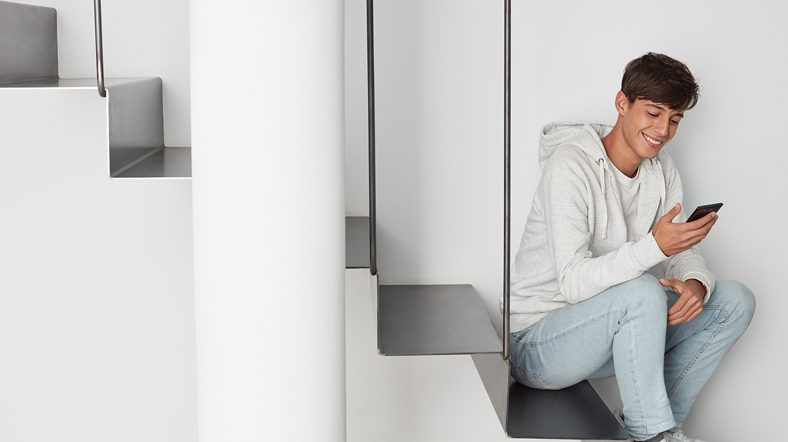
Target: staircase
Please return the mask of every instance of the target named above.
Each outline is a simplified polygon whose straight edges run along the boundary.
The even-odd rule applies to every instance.
[[[105,119],[104,125],[107,129],[106,162],[107,175],[113,178],[187,178],[191,176],[191,156],[189,147],[165,147],[162,102],[162,84],[160,78],[111,78],[106,80]],[[0,88],[4,91],[27,90],[72,91],[96,91],[96,79],[61,79],[58,75],[57,17],[55,9],[0,1]]]
[[[493,327],[473,285],[378,285],[373,302],[377,313],[378,352],[383,356],[450,355],[466,354],[471,356],[506,435],[515,438],[592,439],[627,440],[627,434],[589,383],[585,381],[566,389],[550,391],[532,389],[519,384],[509,375],[508,346]],[[369,123],[369,176],[370,216],[368,229],[361,228],[359,219],[349,219],[347,235],[348,249],[352,246],[358,254],[363,247],[362,235],[368,234],[371,275],[378,276],[377,213],[376,153],[375,124],[376,119],[375,86],[374,0],[367,0],[367,48]],[[510,213],[510,84],[511,0],[505,0],[505,81],[504,168],[505,172],[504,249],[505,286],[508,286]],[[504,314],[504,339],[508,329],[508,309]]]
[[[376,306],[376,321],[378,333],[378,352],[383,356],[470,355],[506,435],[513,438],[544,439],[585,439],[626,440],[628,436],[590,384],[586,381],[566,389],[552,391],[531,389],[518,383],[510,376],[508,362],[502,358],[502,341],[489,319],[472,285],[379,285],[372,304]],[[369,217],[347,217],[346,222],[346,250],[347,268],[365,268],[362,257],[369,249]]]
[[[192,210],[189,148],[164,148],[160,78],[107,79],[107,99],[98,96],[95,79],[59,79],[56,10],[0,1],[0,234],[0,379],[4,410],[0,419],[0,440],[59,440],[63,441],[140,440],[159,442],[196,439],[196,403],[189,391],[196,384],[192,252]]]
[[[32,403],[44,413],[62,416],[62,425],[91,429],[98,423],[142,415],[149,409],[189,410],[192,405],[178,392],[168,395],[169,386],[192,382],[195,369],[166,359],[191,347],[192,329],[180,313],[192,310],[190,290],[179,292],[168,282],[177,277],[180,287],[191,288],[191,156],[189,147],[166,147],[164,141],[161,78],[107,78],[105,98],[98,95],[94,79],[60,79],[58,70],[57,15],[54,9],[0,1],[0,131],[4,156],[0,169],[0,196],[6,216],[0,218],[0,242],[4,251],[0,268],[14,268],[10,262],[27,261],[26,272],[0,274],[0,324],[9,329],[0,335],[0,347],[9,362],[0,369],[1,388],[8,399],[19,404]],[[472,285],[378,285],[374,298],[379,352],[382,356],[470,355],[506,434],[518,438],[627,439],[625,433],[587,382],[559,391],[537,391],[518,384],[511,378],[502,343]],[[347,218],[347,268],[374,268],[375,255],[369,253],[376,226],[373,218]],[[96,395],[83,387],[107,374],[125,377],[124,388]],[[6,422],[0,428],[0,440],[25,431],[39,431],[43,441],[52,435],[25,422]],[[56,365],[26,355],[30,348],[49,349],[61,356]],[[150,318],[172,325],[167,336],[149,333]],[[57,388],[42,389],[24,378],[25,371],[37,370],[36,378]],[[67,299],[57,296],[65,285],[82,295]],[[63,331],[59,336],[43,336],[37,331],[54,326]],[[151,440],[140,423],[138,440]],[[117,320],[114,311],[125,311],[127,320]],[[37,308],[41,304],[49,306],[43,315]],[[144,263],[131,258],[148,255]],[[16,188],[27,189],[22,198]],[[106,338],[96,339],[96,329]]]

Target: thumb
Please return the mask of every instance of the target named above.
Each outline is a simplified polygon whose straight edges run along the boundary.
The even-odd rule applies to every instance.
[[[677,203],[674,207],[663,216],[660,221],[667,223],[672,222],[675,217],[681,212],[681,204]]]
[[[673,286],[673,282],[669,280],[662,278],[658,280],[663,286],[667,287],[671,287]]]

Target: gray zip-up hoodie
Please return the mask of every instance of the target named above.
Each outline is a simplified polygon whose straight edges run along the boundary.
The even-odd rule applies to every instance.
[[[640,183],[637,217],[634,228],[634,242],[627,242],[627,232],[618,187],[601,139],[612,130],[612,126],[605,124],[569,122],[548,124],[542,129],[539,156],[542,177],[534,198],[521,243],[511,273],[511,332],[519,331],[533,324],[553,310],[588,299],[615,285],[638,277],[654,265],[662,263],[666,278],[685,280],[693,278],[703,282],[708,288],[706,299],[714,289],[715,279],[706,266],[696,247],[669,258],[662,253],[651,232],[659,218],[683,200],[681,180],[673,161],[664,149],[653,160],[643,160],[639,169]],[[687,219],[683,211],[673,221],[683,222]]]

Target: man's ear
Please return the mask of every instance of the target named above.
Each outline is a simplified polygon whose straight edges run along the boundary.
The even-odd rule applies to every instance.
[[[629,100],[623,92],[619,91],[616,96],[615,101],[615,105],[616,109],[620,116],[625,116],[630,107],[630,103]]]

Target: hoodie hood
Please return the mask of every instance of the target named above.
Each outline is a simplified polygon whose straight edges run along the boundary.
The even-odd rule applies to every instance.
[[[607,157],[601,138],[605,137],[613,129],[612,125],[605,123],[567,122],[554,122],[543,126],[540,136],[539,163],[542,170],[548,160],[556,151],[565,146],[572,145],[578,147],[588,154],[595,161]]]
[[[608,135],[614,126],[606,123],[586,122],[552,122],[543,127],[540,136],[539,163],[541,170],[553,154],[566,146],[576,146],[588,155],[590,160],[598,165],[598,177],[602,194],[607,194],[607,180],[611,183],[615,198],[621,211],[621,201],[616,181],[610,168],[614,167],[608,157],[601,139]],[[657,157],[651,160],[643,160],[640,167],[642,173],[658,174],[660,185],[660,213],[664,213],[666,190],[662,168]],[[605,207],[602,225],[602,237],[607,238],[607,204],[603,203]]]

